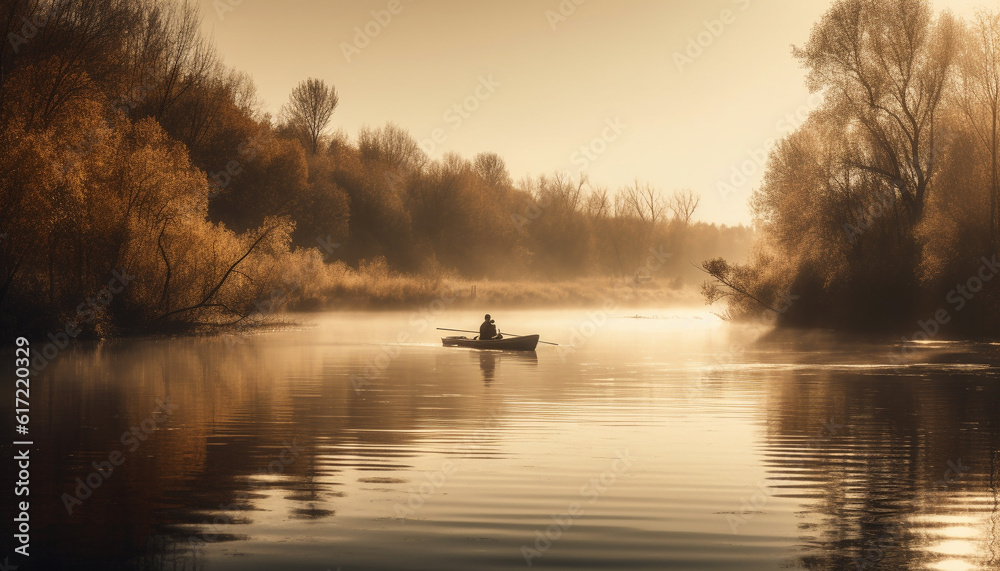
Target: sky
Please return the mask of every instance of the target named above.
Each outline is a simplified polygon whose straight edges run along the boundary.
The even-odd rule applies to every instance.
[[[586,175],[591,185],[613,191],[636,180],[653,185],[665,195],[688,188],[702,198],[695,219],[728,224],[751,223],[748,199],[762,177],[764,160],[774,141],[792,131],[820,101],[804,87],[805,72],[791,54],[792,45],[804,45],[813,26],[832,4],[830,0],[510,0],[499,2],[458,0],[200,0],[205,32],[212,36],[226,64],[254,76],[264,108],[276,115],[296,83],[313,76],[335,86],[341,99],[330,126],[355,138],[361,126],[377,127],[391,121],[411,132],[432,159],[454,151],[469,159],[479,152],[495,152],[504,157],[513,178],[562,172],[574,178]],[[977,7],[1000,9],[1000,0],[933,0],[933,6],[970,18]]]

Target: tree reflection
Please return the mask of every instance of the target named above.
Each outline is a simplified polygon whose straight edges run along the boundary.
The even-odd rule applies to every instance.
[[[882,369],[853,369],[813,367],[782,373],[770,392],[768,433],[766,443],[767,464],[778,495],[803,499],[806,506],[799,525],[802,553],[798,564],[808,569],[914,569],[956,558],[975,566],[996,564],[998,509],[996,454],[998,447],[998,420],[995,412],[1000,401],[1000,389],[984,374],[929,367],[925,370],[913,369],[902,375],[889,375]]]
[[[38,384],[38,402],[46,403],[37,420],[52,437],[34,463],[32,562],[43,568],[118,569],[198,569],[205,549],[220,543],[245,540],[249,525],[279,505],[286,518],[316,520],[334,517],[358,481],[343,478],[346,470],[393,471],[412,468],[405,455],[393,451],[413,442],[417,427],[433,422],[479,425],[487,413],[473,406],[438,407],[434,398],[461,388],[426,392],[412,384],[406,363],[394,363],[385,370],[386,380],[356,392],[347,378],[343,359],[304,343],[294,347],[272,347],[249,338],[235,343],[222,339],[119,342],[67,356],[54,365]],[[71,514],[61,500],[63,493],[73,494],[79,477],[83,480],[116,449],[126,458]],[[177,410],[132,451],[122,445],[121,435],[153,412],[157,399],[169,395]],[[467,383],[467,369],[437,379],[441,384]],[[395,391],[392,399],[371,398],[385,390]]]

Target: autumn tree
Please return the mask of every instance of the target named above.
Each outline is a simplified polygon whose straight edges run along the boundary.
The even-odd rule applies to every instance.
[[[717,299],[721,287],[736,314],[746,314],[749,307],[774,306],[774,301],[787,295],[801,298],[779,316],[786,323],[873,329],[912,319],[925,294],[921,289],[930,273],[922,264],[931,242],[942,239],[933,231],[941,217],[939,205],[952,202],[957,190],[938,178],[956,157],[950,138],[942,133],[955,130],[947,91],[951,86],[962,31],[948,12],[935,17],[927,0],[838,0],[815,26],[806,45],[792,51],[808,70],[807,86],[824,94],[824,102],[797,131],[781,141],[770,156],[762,185],[753,193],[752,206],[761,234],[758,256],[746,266],[715,260],[704,268],[717,280],[706,291],[707,299]],[[930,204],[935,204],[933,221],[926,216]],[[724,283],[736,275],[739,282]]]

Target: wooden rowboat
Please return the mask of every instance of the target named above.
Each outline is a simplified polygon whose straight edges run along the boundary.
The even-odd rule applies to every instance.
[[[442,337],[443,346],[448,347],[461,347],[479,349],[487,349],[517,351],[534,351],[539,340],[539,334],[515,337],[507,337],[497,340],[484,340],[474,339],[463,336]]]

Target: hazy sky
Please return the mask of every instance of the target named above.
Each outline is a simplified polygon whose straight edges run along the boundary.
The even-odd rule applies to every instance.
[[[585,171],[593,184],[614,190],[638,177],[667,193],[688,187],[703,197],[698,219],[728,223],[750,222],[747,201],[763,170],[752,161],[763,159],[767,141],[790,131],[813,103],[803,85],[803,71],[790,54],[790,46],[805,43],[812,26],[832,3],[826,0],[506,0],[499,2],[448,0],[201,0],[205,30],[213,36],[228,65],[252,73],[267,109],[277,113],[295,84],[308,77],[319,77],[337,87],[341,100],[332,122],[354,138],[362,125],[379,126],[390,120],[407,129],[435,159],[452,150],[466,157],[493,150],[505,157],[513,178],[562,170],[575,177]],[[1000,8],[999,0],[935,0],[934,5],[968,17],[978,5]],[[741,167],[752,175],[744,181],[732,172]]]

